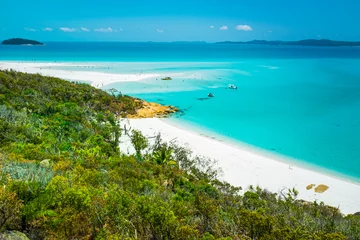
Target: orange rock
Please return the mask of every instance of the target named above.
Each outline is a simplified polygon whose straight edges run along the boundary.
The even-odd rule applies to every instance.
[[[172,106],[166,106],[156,103],[151,102],[147,102],[143,101],[142,103],[142,107],[139,109],[138,109],[136,114],[132,115],[128,115],[128,118],[149,118],[158,117],[162,118],[163,117],[167,117],[172,114],[178,111],[178,109]]]

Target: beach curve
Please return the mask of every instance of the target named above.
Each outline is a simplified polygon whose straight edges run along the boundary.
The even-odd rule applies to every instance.
[[[224,171],[223,179],[233,185],[243,187],[244,190],[251,185],[260,187],[278,193],[284,190],[294,188],[298,190],[299,194],[298,198],[308,201],[314,201],[323,202],[328,205],[339,208],[342,213],[349,214],[360,211],[360,185],[315,171],[304,168],[289,162],[279,161],[270,156],[265,156],[258,152],[238,146],[234,146],[218,140],[215,138],[210,138],[189,130],[177,127],[157,118],[147,118],[143,119],[130,119],[126,121],[133,129],[139,129],[147,136],[153,136],[160,132],[165,141],[176,139],[178,143],[187,146],[196,154],[218,160],[218,166]],[[86,66],[80,63],[73,64],[69,63],[50,63],[16,62],[5,61],[7,62],[0,62],[0,69],[11,69],[22,72],[33,73],[38,73],[43,75],[57,77],[74,81],[86,81],[90,82],[92,86],[100,88],[114,82],[138,81],[152,77],[157,77],[157,74],[113,74],[100,72],[84,71],[72,71],[43,68],[41,67]],[[122,139],[122,149],[132,151],[128,141]],[[316,187],[324,185],[328,187],[325,192],[319,193],[315,191]],[[307,189],[310,184],[314,184],[314,187]]]
[[[205,136],[170,124],[166,121],[156,118],[149,118],[145,119],[123,119],[121,123],[126,124],[128,128],[140,130],[147,137],[153,137],[159,133],[164,141],[175,141],[181,145],[187,146],[194,154],[217,160],[218,167],[223,171],[222,179],[235,186],[241,186],[245,191],[250,186],[257,186],[275,193],[279,193],[294,188],[299,192],[298,198],[311,202],[321,202],[339,209],[343,214],[351,214],[360,211],[360,185],[354,182],[352,182],[312,170],[301,167],[288,162],[275,159],[271,156],[267,156],[253,149],[248,149],[244,146],[228,144],[215,138]],[[124,135],[121,141],[120,148],[130,153],[133,152],[129,139]],[[315,187],[325,185],[329,187],[323,192],[317,192]],[[311,184],[315,184],[314,188],[306,189]]]
[[[75,67],[80,66],[84,67],[86,66],[91,67],[91,64],[69,63],[27,62],[20,62],[0,61],[0,70],[9,70],[11,69],[16,71],[42,75],[56,77],[72,81],[84,81],[89,82],[92,86],[100,88],[107,85],[118,82],[128,82],[144,80],[144,79],[158,77],[159,74],[148,73],[134,74],[122,74],[108,73],[93,71],[76,71],[53,69],[49,69],[49,67]]]

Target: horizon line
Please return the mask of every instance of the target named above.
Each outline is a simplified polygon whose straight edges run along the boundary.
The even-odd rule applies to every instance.
[[[154,41],[150,40],[146,41],[132,41],[110,40],[67,40],[63,41],[49,40],[41,41],[44,42],[76,42],[102,42],[133,43],[224,43],[228,42],[237,43],[244,43],[256,41],[273,42],[294,42],[307,40],[318,41],[322,41],[327,40],[325,41],[343,42],[347,42],[351,43],[360,42],[360,40],[334,40],[326,38],[319,39],[311,38],[303,38],[305,39],[295,40],[274,40],[256,39],[244,41],[238,40],[227,40],[217,41],[195,40],[184,40],[162,41]],[[11,39],[20,38],[21,37],[16,37],[14,38],[9,38],[1,40],[2,41]],[[30,40],[31,39],[23,38],[24,39]]]

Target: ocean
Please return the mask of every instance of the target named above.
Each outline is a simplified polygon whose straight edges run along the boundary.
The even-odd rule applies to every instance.
[[[58,69],[140,74],[145,73],[156,73],[161,76],[134,82],[115,83],[102,87],[106,89],[115,88],[126,94],[147,100],[179,107],[183,111],[169,120],[188,128],[214,134],[234,142],[242,143],[290,158],[300,164],[318,168],[329,173],[360,182],[360,48],[352,47],[320,47],[241,45],[224,45],[200,43],[167,43],[67,42],[50,42],[43,46],[0,46],[0,61],[20,61],[89,63],[90,67],[71,66]],[[236,90],[226,88],[230,83],[237,86]],[[164,82],[161,77],[171,76],[172,80]],[[206,97],[211,91],[213,98]]]

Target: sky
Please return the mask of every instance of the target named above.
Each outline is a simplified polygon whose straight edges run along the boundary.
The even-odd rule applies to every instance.
[[[222,0],[124,0],[63,0],[59,1],[39,0],[34,1],[22,0],[2,0],[0,19],[0,40],[9,38],[18,37],[34,39],[41,41],[182,41],[205,41],[209,42],[226,41],[246,41],[255,39],[270,40],[324,39],[360,41],[360,0]]]

